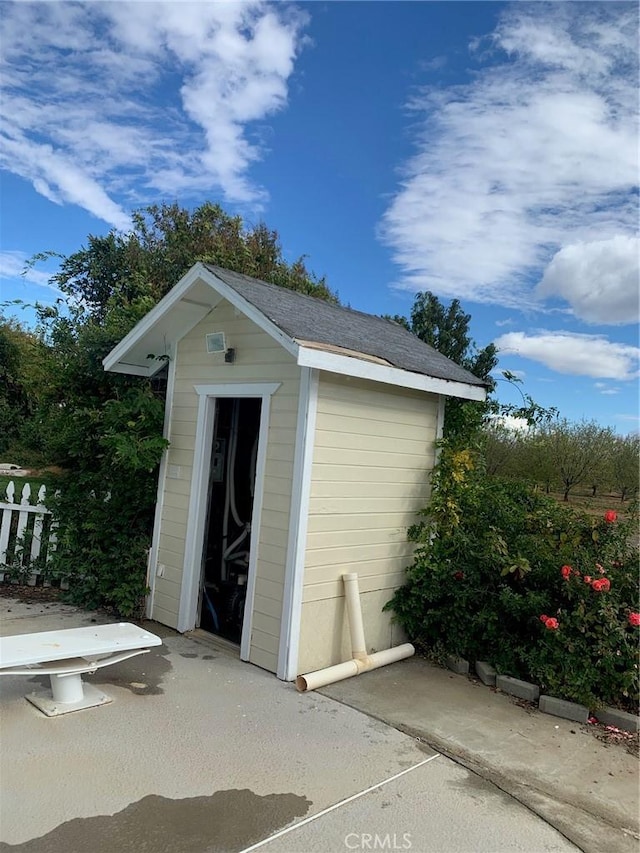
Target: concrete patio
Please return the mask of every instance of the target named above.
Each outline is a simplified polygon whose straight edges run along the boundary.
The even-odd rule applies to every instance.
[[[573,844],[499,789],[400,731],[315,692],[302,695],[271,675],[239,661],[235,655],[200,638],[185,637],[148,622],[147,629],[163,634],[164,644],[148,654],[101,670],[86,678],[114,698],[111,704],[50,719],[24,700],[24,694],[48,681],[44,676],[0,678],[1,751],[0,850],[19,853],[121,853],[212,853],[216,851],[336,851],[370,849],[408,849],[430,853],[477,851],[574,851]],[[3,635],[88,625],[103,618],[58,604],[26,604],[4,598],[1,603]]]

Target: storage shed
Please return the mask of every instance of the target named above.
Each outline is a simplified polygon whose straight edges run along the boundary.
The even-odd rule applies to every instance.
[[[358,572],[369,652],[387,649],[400,641],[399,630],[381,609],[402,582],[413,551],[405,532],[425,505],[447,396],[484,400],[484,383],[391,321],[338,306],[208,264],[197,263],[103,360],[107,370],[151,377],[169,362],[165,434],[170,443],[160,468],[155,525],[149,563],[149,617],[183,632],[199,627],[240,645],[240,657],[290,680],[304,672],[332,665],[350,657],[341,574]]]

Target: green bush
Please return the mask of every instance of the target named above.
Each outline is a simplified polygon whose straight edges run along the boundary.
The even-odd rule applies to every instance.
[[[146,586],[147,553],[150,545],[157,485],[157,466],[167,442],[162,436],[163,402],[155,398],[149,389],[128,389],[120,398],[109,401],[99,410],[80,412],[68,448],[84,461],[82,466],[61,476],[56,483],[56,494],[46,500],[57,525],[57,547],[48,566],[52,576],[69,580],[68,600],[89,608],[111,607],[118,616],[140,617]]]
[[[533,681],[546,693],[595,707],[604,702],[638,708],[638,628],[632,615],[638,613],[638,552],[633,543],[638,514],[625,523],[614,519],[615,513],[595,519],[563,506],[522,483],[486,477],[480,457],[469,451],[444,447],[433,481],[432,499],[420,523],[410,530],[410,537],[417,545],[414,564],[408,569],[407,581],[387,605],[419,648],[438,660],[451,653],[472,660],[488,660],[500,672]]]

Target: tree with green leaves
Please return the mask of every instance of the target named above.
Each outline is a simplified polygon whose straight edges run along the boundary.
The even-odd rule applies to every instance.
[[[30,429],[32,417],[41,384],[40,365],[41,347],[37,336],[13,319],[5,318],[0,311],[0,454],[24,453],[24,434]]]
[[[513,428],[501,419],[492,419],[484,426],[484,451],[486,470],[487,475],[523,479],[527,479],[522,464],[526,454],[525,448],[528,442],[528,435],[520,430]]]
[[[261,223],[247,229],[240,217],[227,214],[219,205],[208,202],[191,211],[174,204],[152,205],[132,214],[133,229],[125,233],[112,230],[105,236],[89,235],[87,246],[61,260],[60,269],[51,282],[62,291],[76,316],[102,323],[122,318],[124,311],[135,322],[166,294],[197,261],[210,263],[284,287],[335,302],[337,298],[324,281],[307,270],[303,256],[290,263],[284,259],[278,233]],[[43,253],[35,257],[34,262],[55,253]]]
[[[640,485],[640,438],[637,434],[616,438],[611,453],[611,467],[612,483],[615,489],[619,491],[622,503],[629,495],[637,497]]]
[[[191,212],[175,204],[154,205],[134,213],[130,232],[111,231],[105,236],[89,236],[87,245],[62,260],[51,282],[65,295],[56,306],[39,308],[39,336],[45,351],[47,381],[43,384],[34,416],[39,441],[48,461],[64,468],[54,508],[58,525],[58,548],[49,566],[54,573],[74,577],[71,592],[84,605],[110,605],[121,615],[135,614],[145,591],[146,552],[149,545],[154,515],[158,464],[166,443],[162,436],[164,387],[162,381],[104,372],[101,360],[197,261],[207,262],[334,302],[338,300],[325,283],[307,270],[303,257],[291,262],[285,261],[277,232],[262,224],[247,228],[240,217],[227,215],[219,205],[205,203]]]
[[[446,307],[433,292],[417,292],[409,320],[398,315],[392,318],[435,349],[492,386],[491,372],[497,365],[497,350],[491,343],[479,351],[470,335],[470,327],[471,315],[464,312],[459,301],[455,299]]]
[[[463,311],[459,301],[455,299],[446,307],[433,292],[417,292],[409,319],[399,315],[389,318],[400,324],[438,351],[486,382],[490,391],[495,384],[491,374],[498,362],[496,347],[491,343],[479,351],[470,334],[471,316]],[[487,415],[492,408],[492,404],[477,403],[448,398],[446,402],[444,431],[445,437],[457,437],[463,442],[478,434]]]
[[[563,487],[563,500],[568,501],[570,493],[574,487],[587,481],[599,480],[599,471],[607,457],[614,440],[613,432],[608,428],[604,428],[594,421],[586,422],[572,423],[564,419],[559,419],[541,430],[540,447],[547,455]]]

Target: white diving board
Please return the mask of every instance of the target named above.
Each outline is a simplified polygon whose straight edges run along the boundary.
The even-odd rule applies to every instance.
[[[98,669],[148,652],[150,647],[161,645],[162,639],[130,622],[18,635],[0,638],[0,675],[50,675],[52,695],[35,692],[24,697],[48,716],[55,716],[108,703],[112,699],[92,685],[84,683],[81,677],[83,673],[93,673]]]

